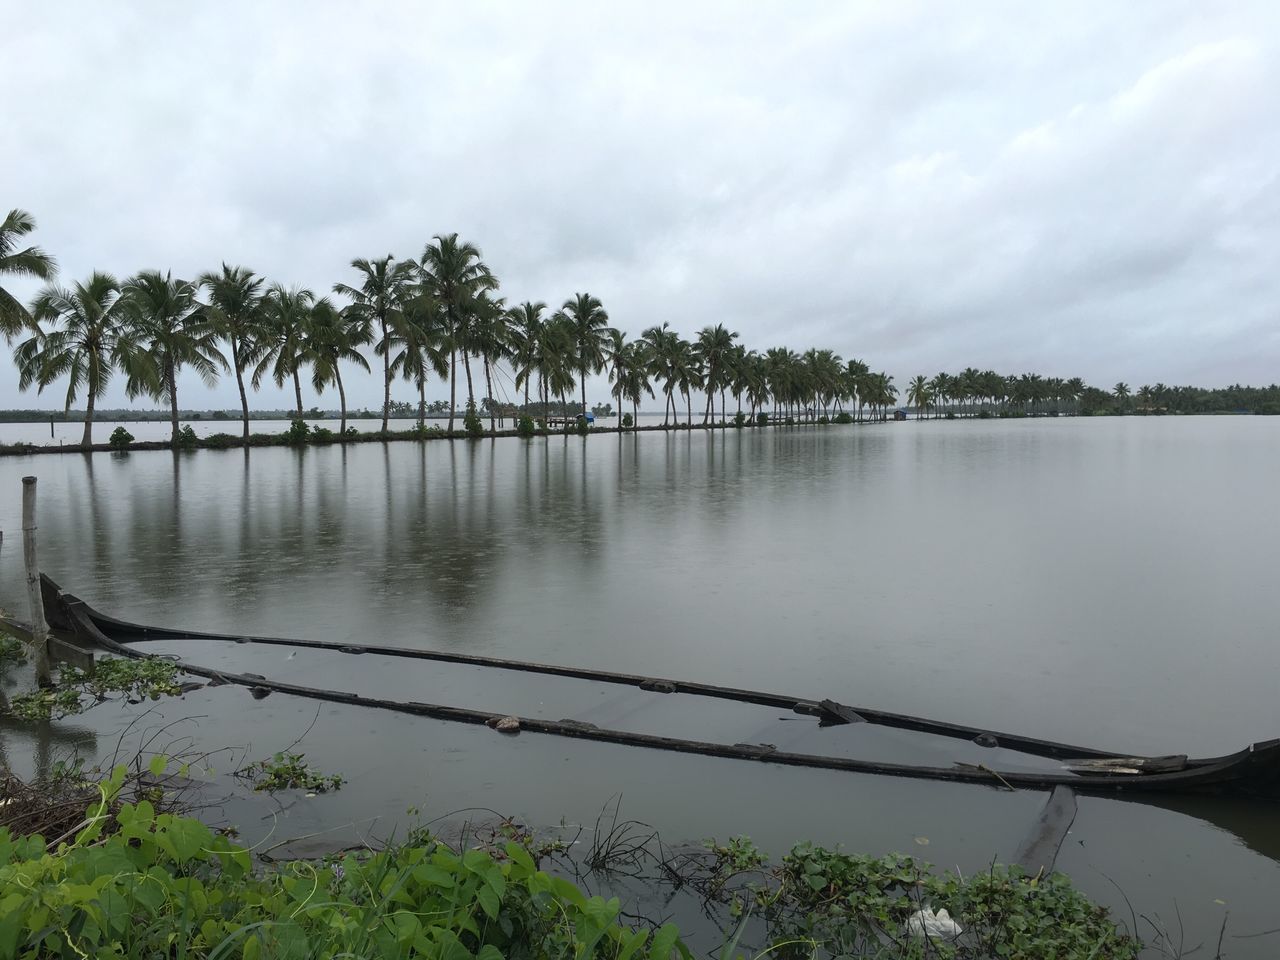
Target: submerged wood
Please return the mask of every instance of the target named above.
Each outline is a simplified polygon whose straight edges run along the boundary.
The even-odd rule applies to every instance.
[[[38,685],[45,687],[51,684],[49,657],[47,642],[48,628],[45,619],[37,552],[36,496],[37,490],[37,478],[33,476],[23,477],[22,509],[23,552],[28,599],[31,621],[28,647]]]
[[[1069,786],[1061,785],[1054,788],[1032,829],[1019,848],[1014,862],[1032,874],[1042,870],[1047,873],[1052,871],[1062,844],[1075,819],[1077,807],[1074,791]]]
[[[997,771],[959,764],[946,768],[761,749],[759,745],[718,743],[603,728],[577,722],[514,717],[522,731],[678,752],[784,765],[1033,789],[1051,789],[1059,784],[1094,793],[1135,792],[1235,791],[1276,795],[1280,780],[1280,739],[1263,742],[1226,756],[1188,761],[1184,770],[1138,776],[1082,776],[1069,772]],[[639,686],[659,683],[675,692],[790,708],[804,714],[823,709],[813,701],[760,692],[627,675],[451,654],[377,647],[353,647],[309,641],[223,636],[144,627],[104,616],[47,580],[45,597],[57,607],[50,617],[64,623],[78,640],[126,657],[146,660],[155,656],[133,648],[135,640],[198,639],[294,646],[338,652],[363,652],[506,668]],[[501,712],[412,701],[395,701],[209,668],[196,663],[164,657],[183,671],[208,678],[215,684],[237,684],[247,688],[464,723],[487,724]],[[856,712],[870,722],[967,739],[981,732],[976,729],[859,708]],[[1004,747],[1042,756],[1119,757],[1124,755],[996,733]],[[113,634],[122,634],[130,641],[122,644]]]

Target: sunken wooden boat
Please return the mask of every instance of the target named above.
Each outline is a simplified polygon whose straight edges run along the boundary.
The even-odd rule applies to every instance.
[[[248,688],[257,698],[275,693],[463,723],[493,725],[512,711],[387,698],[313,686],[201,662],[188,655],[150,652],[144,647],[175,642],[183,650],[213,651],[218,643],[315,652],[329,657],[368,656],[451,664],[521,675],[566,678],[611,688],[628,687],[654,698],[700,698],[786,711],[792,720],[808,719],[807,728],[880,728],[938,738],[972,755],[991,747],[991,761],[919,764],[780,748],[772,743],[696,740],[572,719],[514,715],[522,732],[598,741],[628,746],[774,764],[909,778],[972,783],[1000,789],[1052,790],[1061,785],[1085,794],[1233,793],[1280,799],[1280,739],[1258,742],[1236,753],[1208,758],[1136,756],[843,704],[831,699],[815,699],[669,679],[470,655],[456,652],[387,646],[338,644],[312,640],[213,634],[135,624],[103,614],[42,576],[45,614],[50,625],[76,643],[128,658],[166,657],[186,673],[210,679],[210,685],[231,684]],[[995,762],[995,755],[1031,758],[1039,767]]]

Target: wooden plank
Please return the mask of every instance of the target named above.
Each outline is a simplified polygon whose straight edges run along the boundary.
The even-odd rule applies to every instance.
[[[1052,871],[1062,844],[1076,816],[1077,808],[1075,793],[1069,786],[1059,785],[1054,788],[1039,817],[1020,846],[1014,862],[1030,874]]]
[[[866,722],[865,718],[857,713],[853,708],[830,699],[825,699],[819,702],[822,721],[826,723],[848,724]]]
[[[49,654],[47,645],[48,629],[45,621],[41,582],[38,568],[36,510],[37,477],[32,476],[22,477],[22,515],[23,549],[31,628],[31,637],[29,648],[37,682],[40,687],[47,687],[51,685]]]

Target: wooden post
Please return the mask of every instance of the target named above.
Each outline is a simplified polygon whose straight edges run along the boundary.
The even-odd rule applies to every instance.
[[[36,476],[23,477],[22,523],[23,529],[23,548],[32,631],[31,652],[37,683],[42,687],[51,685],[51,680],[47,642],[48,630],[44,615],[37,555],[36,532]]]

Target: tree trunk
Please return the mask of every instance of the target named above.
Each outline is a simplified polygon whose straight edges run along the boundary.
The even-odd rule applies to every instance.
[[[299,420],[303,419],[303,403],[299,375],[296,366],[292,373],[295,389],[297,408],[297,417]]]
[[[691,429],[692,423],[691,392],[685,389],[685,393],[687,404],[688,428]]]
[[[170,401],[171,425],[171,446],[176,447],[178,442],[179,422],[179,409],[176,394],[176,378],[173,360],[167,360],[165,366],[166,385]]]
[[[425,399],[425,377],[419,379],[418,385],[420,397],[419,401],[418,426],[420,431],[425,430],[425,410],[426,406]]]
[[[239,357],[239,350],[236,341],[232,340],[233,363],[236,373],[237,384],[241,401],[242,409],[243,439],[246,445],[249,440],[249,412],[246,393],[243,380],[243,372]]]
[[[86,411],[81,445],[83,449],[88,450],[92,444],[92,431],[93,417],[95,406],[95,398],[91,389],[87,397]]]
[[[389,428],[390,392],[391,381],[390,362],[390,346],[388,342],[386,318],[384,314],[380,319],[382,338],[384,369],[384,399],[381,431],[385,434]]]
[[[344,443],[347,425],[347,410],[344,385],[341,378],[340,371],[335,363],[335,375],[340,397],[340,433]]]
[[[585,367],[580,369],[580,384],[581,388],[582,412],[585,416],[586,410],[586,384],[587,372]]]
[[[493,394],[490,366],[488,357],[484,355],[483,359],[486,382],[486,387],[489,404],[489,409],[490,431],[495,433],[496,429],[494,423],[494,408],[495,402]]]
[[[464,349],[463,354],[463,359],[467,382],[468,396],[468,410],[475,409],[473,381],[469,360],[469,354]]]
[[[456,386],[457,382],[456,373],[456,365],[457,353],[456,348],[451,348],[450,385],[450,408],[448,424],[448,432],[452,434],[454,427],[456,404]],[[452,325],[451,327],[451,339],[452,337]]]
[[[23,477],[22,515],[23,551],[32,635],[31,652],[37,684],[42,688],[51,686],[51,681],[47,641],[47,628],[45,619],[38,565],[36,530],[36,500],[37,478],[33,476]]]

